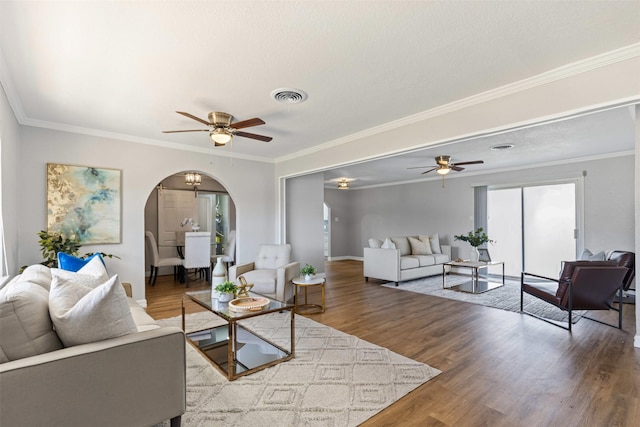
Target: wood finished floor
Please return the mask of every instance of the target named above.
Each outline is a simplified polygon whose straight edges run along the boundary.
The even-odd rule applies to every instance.
[[[307,317],[441,370],[442,374],[418,388],[364,423],[366,427],[379,426],[640,426],[640,350],[633,347],[635,328],[635,305],[624,304],[623,331],[584,319],[575,324],[573,334],[526,315],[384,287],[376,280],[364,281],[361,262],[355,261],[326,262],[326,312]],[[147,286],[147,312],[156,319],[179,315],[184,285],[173,282],[172,276],[160,276],[155,287]],[[617,312],[592,312],[593,317],[616,323]],[[205,288],[203,282],[190,282],[190,290]],[[311,289],[309,296],[320,298]]]

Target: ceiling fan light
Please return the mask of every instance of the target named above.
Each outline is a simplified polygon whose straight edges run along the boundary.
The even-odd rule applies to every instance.
[[[193,172],[190,172],[185,174],[185,184],[190,185],[197,186],[201,184],[201,175],[197,173]]]
[[[226,131],[227,130],[220,128],[218,128],[213,130],[210,134],[210,139],[214,142],[216,146],[224,145],[231,141],[232,137],[232,135]]]
[[[343,190],[349,189],[350,188],[350,184],[349,181],[345,180],[342,180],[338,182],[337,188]]]
[[[437,170],[436,172],[441,175],[445,175],[449,173],[451,169],[448,167],[442,167],[438,169]]]

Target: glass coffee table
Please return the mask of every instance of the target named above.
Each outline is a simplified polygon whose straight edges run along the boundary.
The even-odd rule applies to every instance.
[[[476,262],[472,261],[451,261],[443,264],[443,289],[451,289],[476,294],[486,292],[493,289],[504,286],[505,282],[504,267],[504,262],[500,261],[494,261],[484,262],[480,261]],[[445,266],[467,268],[471,269],[471,281],[457,285],[448,287],[446,285],[446,275],[447,277]],[[488,276],[479,276],[479,270],[491,267],[491,266],[502,265],[502,282],[489,281]]]
[[[294,305],[284,303],[253,293],[248,294],[253,298],[266,299],[269,303],[262,308],[251,311],[234,311],[229,308],[229,303],[222,303],[213,298],[210,290],[185,292],[182,302],[182,329],[185,330],[185,302],[192,301],[226,321],[226,324],[202,330],[186,333],[187,340],[231,381],[241,377],[294,358],[295,354],[294,346],[295,330]],[[267,314],[290,311],[290,346],[288,350],[280,346],[252,331],[245,325],[239,324],[239,321]]]

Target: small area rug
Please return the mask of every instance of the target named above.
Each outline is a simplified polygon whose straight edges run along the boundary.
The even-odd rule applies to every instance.
[[[295,358],[230,382],[189,344],[187,344],[187,410],[182,419],[182,426],[357,426],[417,387],[438,375],[441,371],[304,317],[295,316]],[[243,321],[243,325],[288,349],[290,316],[289,311],[259,316]],[[194,331],[222,323],[220,319],[208,312],[187,315],[187,331]],[[181,316],[157,321],[162,325],[180,327]]]
[[[385,287],[424,294],[472,303],[514,312],[520,312],[520,280],[506,279],[504,286],[479,294],[474,294],[448,289],[443,289],[443,277],[439,275],[399,283],[397,288],[393,282],[384,284]],[[551,320],[567,322],[568,314],[554,306],[529,295],[524,294],[524,307],[526,311]],[[470,280],[470,275],[448,274],[446,280],[447,287],[460,284]],[[578,322],[581,312],[573,312],[572,323]],[[490,279],[494,281],[501,281],[501,276]]]

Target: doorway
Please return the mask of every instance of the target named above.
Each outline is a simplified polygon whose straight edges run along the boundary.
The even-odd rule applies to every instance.
[[[505,275],[519,277],[522,270],[550,277],[557,277],[561,267],[561,261],[576,260],[579,222],[580,216],[578,186],[575,181],[550,184],[532,185],[498,189],[489,189],[487,196],[487,205],[488,227],[491,238],[497,242],[490,249],[492,259],[505,261]]]

